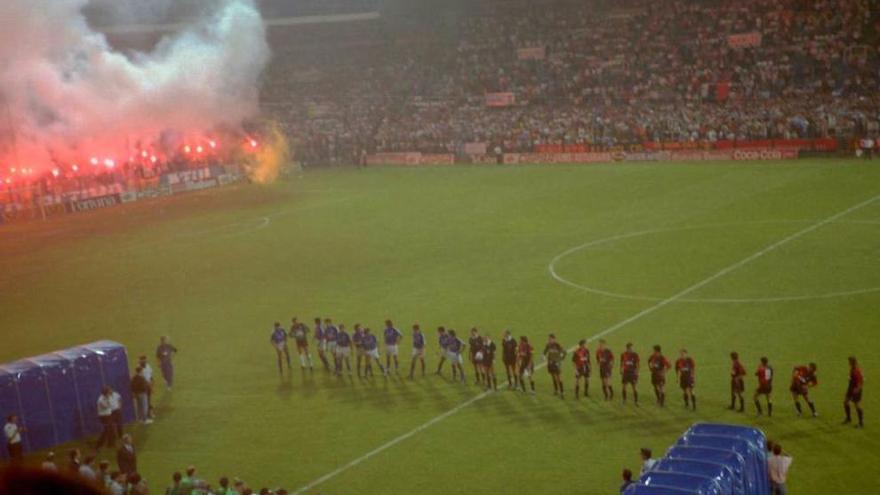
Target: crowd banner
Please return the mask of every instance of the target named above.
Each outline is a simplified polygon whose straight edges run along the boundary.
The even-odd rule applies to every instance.
[[[408,166],[431,165],[451,165],[455,163],[455,156],[450,153],[446,153],[424,154],[420,152],[395,152],[391,153],[379,153],[367,156],[367,165],[395,165]]]
[[[372,155],[368,155],[367,160],[367,165],[418,165],[422,153],[414,152],[390,152],[388,153],[377,153]]]
[[[546,58],[546,47],[542,46],[533,46],[531,47],[525,47],[517,49],[517,58],[520,60],[542,60]]]
[[[488,146],[486,142],[472,142],[464,144],[463,149],[464,154],[469,155],[483,155],[487,153]]]
[[[584,153],[508,153],[504,154],[503,159],[504,164],[578,164],[601,163],[609,163],[615,161],[614,153],[608,152],[586,152]]]
[[[122,200],[120,194],[110,194],[112,195],[101,196],[80,200],[72,200],[67,203],[67,211],[71,213],[94,210],[115,206],[121,204]]]
[[[734,149],[731,156],[733,160],[739,161],[760,160],[770,160],[793,159],[798,157],[798,150],[794,149],[777,149],[755,148],[747,149]]]
[[[511,92],[497,92],[493,93],[485,93],[485,104],[489,107],[497,107],[499,108],[512,106],[515,102],[515,95]]]
[[[453,165],[455,162],[455,158],[453,154],[422,154],[419,160],[419,165]]]
[[[762,32],[754,31],[751,32],[729,35],[727,39],[728,45],[732,48],[748,48],[761,46],[762,42]]]

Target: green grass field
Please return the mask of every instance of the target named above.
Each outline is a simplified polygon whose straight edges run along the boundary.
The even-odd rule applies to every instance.
[[[270,186],[243,185],[0,229],[0,326],[3,330],[2,362],[104,338],[124,342],[131,354],[152,353],[160,335],[167,334],[178,347],[177,385],[172,393],[157,392],[158,419],[154,425],[131,427],[140,449],[140,466],[155,493],[163,492],[172,472],[193,463],[212,484],[220,475],[239,476],[254,486],[283,486],[293,491],[329,475],[307,493],[340,494],[559,493],[616,494],[622,467],[639,468],[638,447],[652,446],[658,456],[695,420],[757,425],[795,456],[789,484],[793,494],[875,493],[873,471],[880,461],[878,381],[880,310],[880,165],[832,161],[648,165],[394,168],[319,170]],[[505,326],[543,346],[547,334],[554,331],[567,347],[602,332],[617,355],[630,340],[645,361],[653,344],[661,344],[669,358],[685,345],[697,361],[698,412],[685,411],[676,387],[670,386],[667,409],[655,408],[647,374],[643,368],[642,408],[602,401],[597,376],[591,380],[592,399],[579,401],[554,399],[547,370],[539,370],[537,396],[506,392],[482,396],[478,387],[450,383],[447,378],[348,380],[318,372],[279,380],[268,338],[273,320],[287,321],[295,315],[308,322],[317,315],[378,328],[387,317],[407,332],[414,321],[429,331],[429,369],[437,364],[435,326],[446,325],[463,331],[474,325],[499,339]],[[746,415],[728,412],[728,354],[738,349],[748,370],[747,398],[755,388],[754,372],[759,356],[768,355],[777,372],[774,418],[756,418],[749,399]],[[866,430],[840,426],[850,353],[859,356],[866,378]],[[796,418],[787,388],[792,365],[818,362],[817,419]],[[567,389],[573,386],[571,363],[563,370]],[[409,345],[404,340],[402,354],[408,363]]]

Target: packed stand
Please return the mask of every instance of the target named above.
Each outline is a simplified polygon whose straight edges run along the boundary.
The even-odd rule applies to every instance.
[[[880,30],[880,9],[866,1],[832,0],[675,1],[671,2],[590,2],[519,5],[487,12],[459,12],[451,19],[441,19],[420,36],[392,19],[331,28],[337,34],[313,43],[284,43],[287,32],[275,32],[276,55],[262,95],[267,108],[295,138],[304,161],[343,161],[362,146],[374,151],[460,152],[465,142],[490,142],[511,151],[529,151],[542,144],[583,144],[606,147],[650,141],[713,141],[727,139],[850,137],[877,133],[880,128],[880,61],[877,41]],[[486,93],[509,93],[513,99],[495,107],[487,106]]]

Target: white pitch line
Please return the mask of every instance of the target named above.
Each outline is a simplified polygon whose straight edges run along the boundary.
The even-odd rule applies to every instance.
[[[809,226],[784,238],[692,285],[673,295],[611,326],[587,339],[593,341],[610,334],[662,308],[743,266],[788,243],[820,228],[850,213],[866,206],[880,199],[880,194]],[[336,469],[312,481],[295,491],[294,494],[301,494],[329,480],[403,441],[419,433],[493,393],[489,391],[484,391],[453,408],[409,431],[395,438]],[[540,363],[535,369],[543,368],[547,363]]]

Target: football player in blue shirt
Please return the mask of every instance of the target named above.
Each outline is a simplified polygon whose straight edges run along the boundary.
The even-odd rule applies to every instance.
[[[324,337],[324,330],[320,318],[316,317],[314,320],[315,325],[314,336],[319,356],[325,368],[325,371],[329,371],[329,362],[328,362],[325,354],[326,350],[326,343]]]
[[[362,343],[366,356],[366,362],[364,376],[373,375],[372,370],[372,360],[376,363],[383,375],[387,377],[387,371],[382,365],[379,359],[378,342],[375,336],[371,332],[369,328],[365,328]]]
[[[354,332],[352,336],[352,340],[356,356],[356,365],[357,373],[359,378],[362,376],[361,371],[361,366],[365,353],[362,345],[364,333],[360,323],[356,323],[354,326]]]
[[[273,331],[270,337],[270,341],[276,351],[277,357],[277,363],[279,372],[283,377],[282,354],[285,356],[289,372],[292,364],[291,363],[287,339],[287,332],[281,325],[279,322],[275,322]]]
[[[448,351],[447,347],[448,343],[448,335],[444,326],[439,326],[437,330],[438,330],[438,335],[439,351],[440,357],[437,369],[435,375],[441,375],[443,365],[447,359],[448,355]]]
[[[338,328],[332,324],[332,320],[329,318],[325,318],[323,328],[324,333],[325,351],[334,361],[334,371],[336,372],[340,371],[340,364],[338,361],[336,353],[336,340],[338,332]]]
[[[449,357],[452,367],[453,381],[457,381],[456,374],[456,369],[460,374],[461,382],[466,385],[466,380],[465,373],[463,369],[463,365],[462,354],[465,350],[467,346],[462,340],[457,337],[454,329],[450,329],[448,332],[448,337],[447,348],[449,352]]]
[[[394,327],[391,320],[385,320],[384,338],[384,342],[386,350],[386,370],[391,371],[391,362],[393,357],[395,374],[399,372],[398,351],[398,344],[404,335],[399,330]]]
[[[342,368],[344,363],[349,376],[352,374],[350,361],[351,349],[351,338],[345,329],[344,325],[340,323],[336,339],[337,371],[338,376],[342,374]]]
[[[423,333],[421,332],[418,324],[413,324],[412,329],[413,333],[412,338],[412,360],[410,369],[409,378],[413,380],[417,359],[421,364],[421,368],[422,376],[425,377],[425,370],[426,366],[425,361],[425,338]]]

